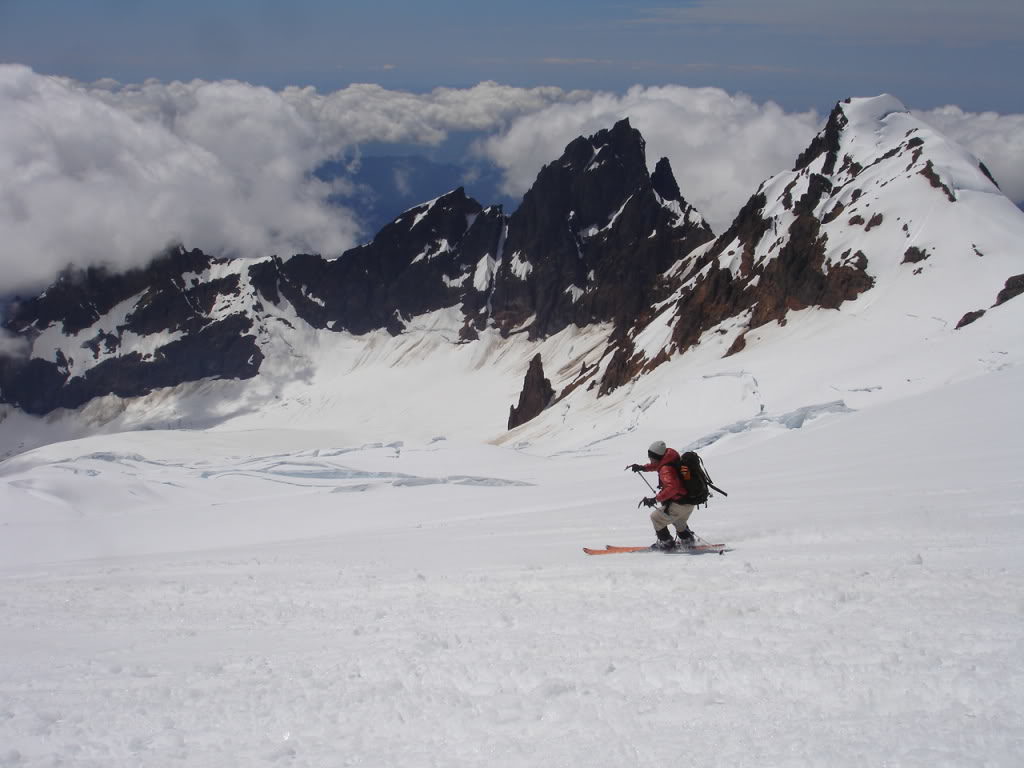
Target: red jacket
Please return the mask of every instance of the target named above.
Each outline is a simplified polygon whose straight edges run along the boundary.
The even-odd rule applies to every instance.
[[[657,471],[659,479],[659,491],[655,497],[658,502],[670,501],[686,496],[688,492],[684,484],[685,479],[689,479],[689,469],[681,465],[678,472],[676,468],[680,458],[678,452],[673,449],[669,448],[659,461],[642,466],[644,471]]]

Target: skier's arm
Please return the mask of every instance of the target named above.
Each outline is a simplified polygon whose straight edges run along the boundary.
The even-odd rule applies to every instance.
[[[634,472],[649,471],[654,471],[657,469],[657,465],[653,463],[646,464],[648,465],[632,464],[626,468]]]

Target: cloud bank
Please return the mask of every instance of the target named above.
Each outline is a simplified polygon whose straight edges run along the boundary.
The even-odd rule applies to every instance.
[[[105,264],[119,268],[141,265],[169,244],[179,242],[215,253],[248,256],[309,251],[334,255],[355,244],[363,233],[352,212],[327,200],[355,192],[344,179],[326,184],[311,173],[323,162],[363,142],[376,141],[437,145],[452,131],[489,131],[499,129],[513,116],[576,97],[557,88],[517,89],[486,82],[463,90],[437,89],[426,95],[389,91],[375,85],[356,85],[327,95],[310,88],[289,88],[279,92],[235,81],[150,82],[131,87],[108,81],[88,85],[38,74],[21,65],[0,65],[0,265],[0,295],[40,289],[67,265]]]
[[[140,266],[168,244],[179,242],[214,253],[247,257],[308,251],[334,256],[366,236],[352,211],[334,202],[360,193],[344,178],[327,183],[312,174],[321,164],[369,142],[438,146],[453,132],[477,132],[474,160],[487,159],[503,171],[505,192],[517,197],[527,189],[544,163],[557,158],[571,139],[600,130],[627,116],[646,138],[649,162],[668,156],[684,194],[720,232],[762,179],[789,167],[820,126],[822,117],[815,112],[789,113],[777,105],[712,88],[634,87],[623,94],[571,92],[552,87],[524,89],[487,82],[465,89],[440,88],[421,95],[364,84],[329,93],[297,87],[276,91],[235,81],[148,82],[135,86],[106,81],[89,84],[41,75],[20,65],[0,65],[0,295],[41,289],[66,265]],[[1024,200],[1024,115],[973,114],[950,106],[919,115],[981,157],[1011,198]]]
[[[24,358],[30,353],[29,342],[25,338],[13,335],[0,327],[0,358],[8,357],[19,358]]]

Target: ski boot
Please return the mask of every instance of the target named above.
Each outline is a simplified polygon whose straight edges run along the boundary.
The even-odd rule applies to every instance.
[[[672,551],[676,546],[676,542],[667,527],[656,531],[658,540],[650,546],[650,550],[661,551]]]
[[[679,545],[682,547],[691,547],[695,545],[695,534],[687,527],[682,531],[678,532]]]

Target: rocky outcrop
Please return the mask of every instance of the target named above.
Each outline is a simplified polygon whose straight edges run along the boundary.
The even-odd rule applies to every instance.
[[[650,318],[653,304],[668,297],[675,285],[664,273],[694,247],[712,238],[708,225],[682,197],[667,158],[648,173],[643,140],[625,119],[610,129],[571,142],[560,159],[546,166],[511,218],[498,207],[485,208],[459,188],[398,215],[369,242],[330,259],[311,253],[231,262],[180,248],[171,249],[144,269],[118,273],[100,268],[64,273],[43,295],[18,303],[9,314],[6,329],[25,340],[28,356],[0,360],[0,399],[41,415],[59,407],[73,408],[107,393],[129,397],[203,378],[247,378],[259,374],[268,322],[303,323],[318,329],[359,334],[382,329],[397,336],[412,318],[457,307],[464,319],[459,339],[469,343],[487,328],[541,338],[574,324],[613,323],[613,344],[625,343],[628,329]]]
[[[785,323],[789,312],[812,307],[835,309],[873,287],[869,246],[837,249],[832,243],[848,243],[863,238],[852,230],[874,234],[890,226],[886,200],[896,197],[885,188],[915,169],[930,187],[940,183],[931,159],[924,157],[925,142],[914,127],[896,136],[890,145],[878,145],[873,154],[863,152],[878,136],[857,139],[859,132],[874,131],[889,115],[901,113],[903,106],[890,97],[866,100],[849,100],[836,104],[825,126],[796,161],[793,170],[767,180],[741,210],[727,231],[695,262],[678,300],[673,338],[674,349],[682,352],[699,342],[702,334],[729,318],[747,314],[749,318],[734,339],[726,354],[740,354],[746,343],[745,332],[771,322]],[[913,263],[928,257],[923,247],[905,247],[904,263]],[[911,229],[906,219],[895,216],[906,238]],[[884,210],[869,210],[872,203]]]
[[[825,127],[812,141],[810,145],[799,155],[792,171],[797,172],[806,168],[818,159],[825,156],[821,165],[823,174],[830,175],[835,168],[840,150],[840,138],[844,129],[848,124],[848,119],[841,105],[851,103],[848,99],[834,107],[830,114]]]
[[[913,275],[922,275],[940,253],[983,256],[966,230],[959,244],[951,245],[948,228],[929,236],[929,227],[944,206],[964,206],[954,191],[958,184],[979,192],[998,189],[981,164],[909,114],[898,101],[886,95],[872,99],[850,99],[835,105],[825,126],[789,170],[765,181],[743,206],[728,229],[708,247],[692,251],[677,271],[682,277],[670,309],[657,319],[672,326],[671,344],[658,350],[638,349],[634,342],[646,327],[641,314],[635,327],[606,355],[598,390],[604,395],[664,361],[699,344],[712,329],[727,336],[723,355],[741,355],[750,345],[749,331],[770,323],[787,324],[791,312],[813,308],[835,310],[873,288],[879,272],[899,272],[901,264],[911,265]],[[1024,290],[1024,286],[1008,281],[1000,298]],[[974,322],[984,311],[965,314],[957,327]],[[965,211],[964,221],[974,221]]]
[[[985,315],[985,310],[977,310],[966,313],[955,325],[955,330],[958,330],[976,321]]]
[[[1019,274],[1008,278],[1005,282],[1004,287],[998,294],[994,306],[998,306],[1024,293],[1024,274]]]
[[[40,296],[19,301],[10,308],[5,326],[13,332],[32,335],[32,330],[58,324],[64,334],[76,334],[89,327],[108,314],[118,304],[134,296],[145,294],[148,298],[127,321],[130,330],[146,334],[146,328],[157,325],[161,331],[186,326],[195,314],[186,292],[198,290],[208,295],[210,290],[204,286],[186,285],[184,275],[198,274],[208,270],[215,260],[201,251],[173,248],[153,260],[146,268],[118,272],[106,267],[92,267],[84,270],[68,268]]]
[[[549,380],[545,378],[540,354],[538,353],[532,359],[529,365],[517,406],[511,406],[508,422],[508,429],[512,429],[534,418],[550,405],[555,396],[555,392]]]
[[[1020,274],[1011,277],[1006,280],[1003,287],[997,295],[992,307],[995,308],[1024,293],[1024,274]],[[980,309],[968,312],[959,320],[955,327],[957,330],[976,321],[986,314],[986,310]]]
[[[275,305],[285,298],[295,309],[301,319],[314,327],[360,334],[383,328],[396,335],[402,331],[408,318],[465,302],[468,312],[475,314],[482,309],[487,288],[473,283],[477,267],[483,260],[496,258],[504,223],[500,208],[484,209],[460,188],[433,201],[407,211],[382,229],[370,243],[353,249],[332,260],[309,254],[262,262],[250,268],[251,279],[262,297]]]
[[[584,326],[598,322],[611,322],[620,328],[629,327],[649,311],[664,272],[694,248],[714,237],[700,215],[682,198],[667,159],[660,160],[653,175],[647,170],[644,139],[624,119],[608,130],[570,142],[561,158],[545,166],[509,222],[502,262],[497,272],[491,301],[493,321],[505,334],[524,329],[532,338],[545,337],[571,325]]]
[[[159,388],[207,378],[244,379],[257,375],[264,355],[256,342],[252,313],[234,305],[240,296],[239,275],[211,276],[209,270],[220,262],[199,251],[174,248],[152,262],[148,267],[117,274],[99,267],[83,271],[67,270],[41,296],[14,304],[5,327],[27,340],[32,352],[28,356],[0,357],[0,394],[3,400],[34,414],[45,414],[57,408],[77,408],[94,398],[112,394],[124,397],[141,396]]]
[[[414,319],[432,313],[459,328],[457,342],[471,343],[486,332],[539,340],[573,327],[600,325],[606,335],[575,376],[560,372],[561,397],[582,388],[602,396],[708,339],[722,339],[722,354],[742,356],[759,338],[750,331],[770,323],[786,324],[793,312],[814,308],[833,311],[866,292],[886,269],[924,286],[955,252],[992,272],[1001,244],[981,233],[963,235],[949,228],[929,240],[928,225],[963,207],[970,222],[971,199],[996,187],[982,166],[910,116],[891,96],[837,103],[824,127],[789,170],[763,182],[719,239],[683,196],[666,157],[648,171],[644,140],[627,120],[569,143],[561,157],[545,166],[511,217],[499,207],[483,207],[460,188],[399,214],[369,242],[331,259],[309,253],[231,262],[181,248],[171,249],[145,269],[118,273],[101,268],[66,272],[41,295],[11,304],[4,327],[25,355],[0,358],[0,400],[39,414],[110,394],[129,397],[203,378],[243,379],[257,375],[276,328],[306,325],[331,332],[402,334]],[[534,417],[556,397],[537,357],[531,365],[519,404],[510,410],[510,427]],[[1024,292],[1024,276],[1015,275],[996,296],[996,306]],[[956,313],[991,302],[991,276]],[[963,316],[961,326],[981,316],[980,311]]]

